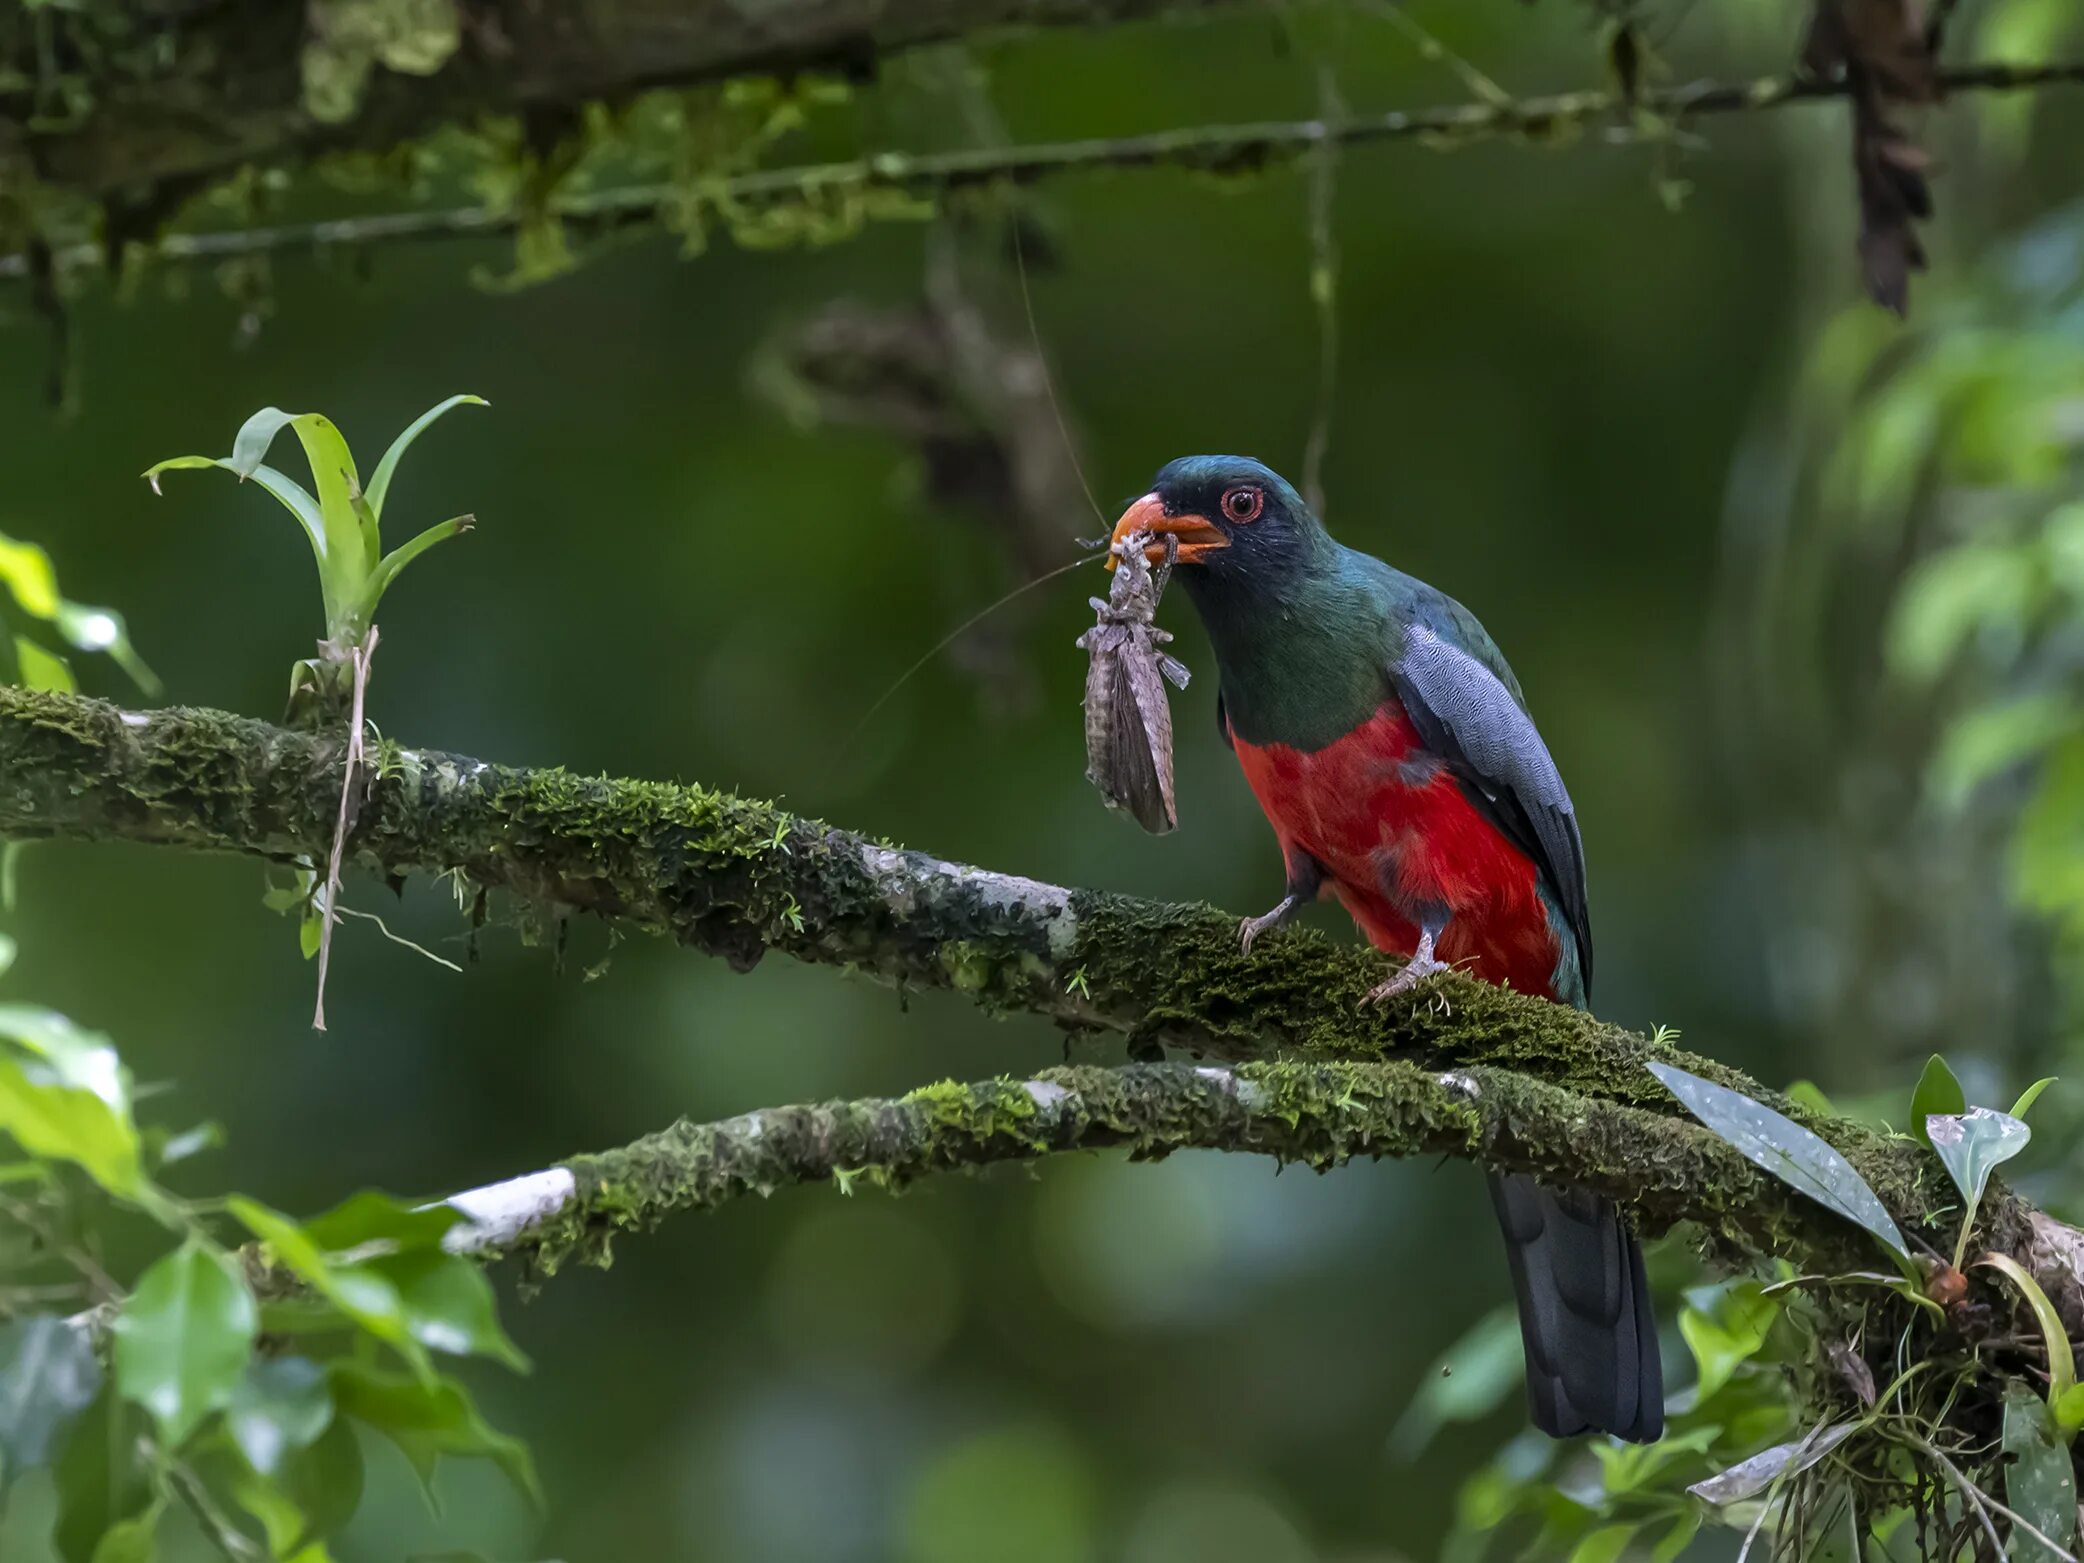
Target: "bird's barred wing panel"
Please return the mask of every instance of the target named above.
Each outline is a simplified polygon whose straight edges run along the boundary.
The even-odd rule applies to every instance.
[[[1588,989],[1593,967],[1582,841],[1572,804],[1558,771],[1533,722],[1505,682],[1485,664],[1421,625],[1410,626],[1401,654],[1388,669],[1394,686],[1422,740],[1446,761],[1504,831],[1518,842],[1543,872],[1576,938],[1580,966]]]

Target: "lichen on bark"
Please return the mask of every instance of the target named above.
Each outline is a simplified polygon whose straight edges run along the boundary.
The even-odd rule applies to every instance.
[[[1850,1263],[1858,1236],[1769,1183],[1691,1123],[1643,1065],[1654,1056],[1755,1097],[1810,1124],[1850,1158],[1907,1228],[1923,1231],[1951,1202],[1930,1156],[1854,1123],[1817,1117],[1724,1065],[1521,994],[1450,976],[1406,1003],[1369,1009],[1359,999],[1382,975],[1382,956],[1305,933],[1281,933],[1240,951],[1234,920],[1208,907],[1159,904],[958,865],[708,788],[509,767],[385,742],[348,847],[352,864],[389,876],[450,873],[520,898],[548,920],[576,910],[658,933],[747,967],[770,950],[908,987],[950,989],[990,1012],[1021,1012],[1233,1061],[1285,1056],[1295,1069],[1369,1069],[1375,1116],[1341,1117],[1284,1061],[1230,1077],[1272,1094],[1273,1114],[1248,1115],[1249,1145],[1299,1160],[1447,1150],[1601,1189],[1656,1229],[1693,1219],[1729,1252],[1835,1252]],[[282,858],[308,854],[329,841],[338,799],[338,742],[207,709],[133,713],[78,697],[0,688],[0,834],[140,840]],[[861,1146],[855,1164],[896,1182],[993,1145],[1040,1155],[1037,1125],[1000,1114],[980,1139],[974,1109],[1017,1101],[963,1087],[962,1119],[923,1141],[890,1137],[941,1098],[799,1109]],[[706,1203],[773,1166],[713,1127],[645,1144],[655,1178],[627,1214]],[[1079,1143],[1169,1144],[1131,1110],[1129,1075],[1110,1085],[1082,1076]],[[1994,1242],[2024,1247],[2026,1207],[1999,1191],[1985,1215]],[[1476,1113],[1481,1141],[1467,1142],[1471,1107],[1438,1082],[1454,1076],[1491,1083]],[[610,1176],[605,1160],[572,1164],[607,1191],[627,1185],[638,1164],[634,1147]],[[765,1154],[788,1142],[801,1117],[773,1120]],[[1426,1135],[1389,1110],[1424,1102]],[[1177,1123],[1188,1144],[1210,1140],[1209,1121]]]

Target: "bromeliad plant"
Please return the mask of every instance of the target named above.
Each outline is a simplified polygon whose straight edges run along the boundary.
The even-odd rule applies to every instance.
[[[2065,1324],[2033,1276],[2008,1255],[1988,1253],[1975,1264],[2002,1274],[2027,1304],[2040,1339],[2040,1360],[2009,1368],[1968,1337],[1999,1334],[1973,1325],[1962,1268],[1993,1169],[2023,1151],[2032,1134],[2023,1118],[2052,1080],[2035,1081],[2006,1113],[1970,1105],[1952,1070],[1935,1054],[1911,1099],[1915,1134],[1934,1150],[1963,1199],[1951,1260],[1935,1252],[1919,1263],[1878,1197],[1848,1162],[1819,1137],[1763,1104],[1660,1062],[1647,1065],[1694,1116],[1760,1167],[1873,1234],[1889,1251],[1900,1272],[1785,1278],[1764,1295],[1820,1288],[1825,1299],[1848,1285],[1879,1286],[1913,1303],[1940,1330],[1912,1351],[1918,1314],[1902,1325],[1893,1350],[1880,1355],[1863,1340],[1818,1334],[1818,1359],[1851,1391],[1852,1413],[1821,1422],[1688,1491],[1703,1503],[1756,1528],[1770,1520],[1779,1540],[1815,1541],[1814,1521],[1828,1514],[1858,1555],[1865,1542],[1904,1522],[1907,1495],[1922,1529],[1937,1511],[1944,1532],[1949,1512],[1960,1532],[1997,1545],[1999,1529],[2010,1529],[2017,1556],[2034,1547],[2051,1556],[2072,1557],[2080,1520],[2070,1445],[2084,1421],[2084,1401]],[[1990,1400],[2000,1432],[1996,1446],[1942,1446],[1938,1408],[1978,1394]],[[1894,1371],[1877,1393],[1875,1360]],[[1950,1541],[1923,1555],[1955,1556]],[[2005,1503],[1989,1494],[2000,1471]],[[2021,1368],[2045,1373],[2044,1392]],[[1874,1316],[1860,1309],[1860,1336]]]
[[[316,558],[326,623],[317,658],[300,661],[292,672],[289,717],[293,725],[324,726],[345,718],[352,703],[357,667],[372,640],[377,610],[387,589],[410,563],[438,542],[471,530],[475,518],[467,513],[435,524],[386,555],[379,539],[382,514],[400,459],[424,430],[454,407],[488,404],[474,395],[454,395],[435,405],[408,426],[387,449],[365,488],[348,445],[337,426],[321,413],[292,414],[268,407],[254,414],[238,432],[230,457],[181,456],[157,463],[143,474],[157,493],[162,472],[218,467],[255,482],[280,502],[302,526]],[[315,493],[264,461],[271,445],[285,426],[293,431],[304,449]]]
[[[337,426],[321,413],[292,414],[268,407],[253,415],[239,431],[230,457],[181,456],[157,463],[143,474],[157,494],[166,471],[216,467],[257,483],[291,512],[305,532],[317,562],[326,626],[315,658],[300,660],[292,669],[286,720],[312,730],[344,725],[346,734],[340,809],[331,852],[323,873],[315,860],[300,861],[292,886],[269,888],[268,905],[284,911],[301,908],[300,946],[319,961],[313,1028],[325,1030],[324,999],[342,856],[364,760],[363,699],[378,634],[375,615],[386,591],[406,567],[435,544],[470,530],[476,519],[468,513],[437,523],[387,554],[381,547],[381,515],[400,461],[422,432],[456,406],[488,404],[474,395],[453,395],[412,422],[391,444],[364,488],[352,454]],[[302,444],[316,494],[264,461],[273,440],[287,426]]]

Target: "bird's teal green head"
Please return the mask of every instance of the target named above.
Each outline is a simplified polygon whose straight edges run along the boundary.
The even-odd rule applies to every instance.
[[[1264,464],[1241,456],[1205,455],[1177,459],[1159,470],[1150,491],[1129,506],[1114,528],[1116,542],[1140,531],[1178,539],[1177,578],[1197,608],[1218,661],[1224,703],[1232,731],[1252,742],[1277,741],[1307,748],[1320,748],[1365,719],[1383,700],[1384,607],[1358,557],[1334,543],[1295,488]],[[1153,565],[1165,556],[1161,543],[1148,550]]]
[[[1149,492],[1130,505],[1113,528],[1116,542],[1138,531],[1176,538],[1183,581],[1197,600],[1234,595],[1280,594],[1281,588],[1324,556],[1330,539],[1301,496],[1287,481],[1258,460],[1230,454],[1181,457],[1160,468]],[[1149,556],[1155,565],[1164,555],[1163,544],[1153,544]]]

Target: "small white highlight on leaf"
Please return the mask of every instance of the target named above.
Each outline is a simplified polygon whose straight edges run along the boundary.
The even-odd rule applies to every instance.
[[[1046,1111],[1053,1110],[1065,1101],[1071,1094],[1066,1087],[1051,1081],[1029,1080],[1022,1087],[1038,1109]]]
[[[114,645],[119,637],[119,629],[113,617],[105,612],[91,611],[76,618],[73,627],[77,645],[84,649],[105,650]]]

